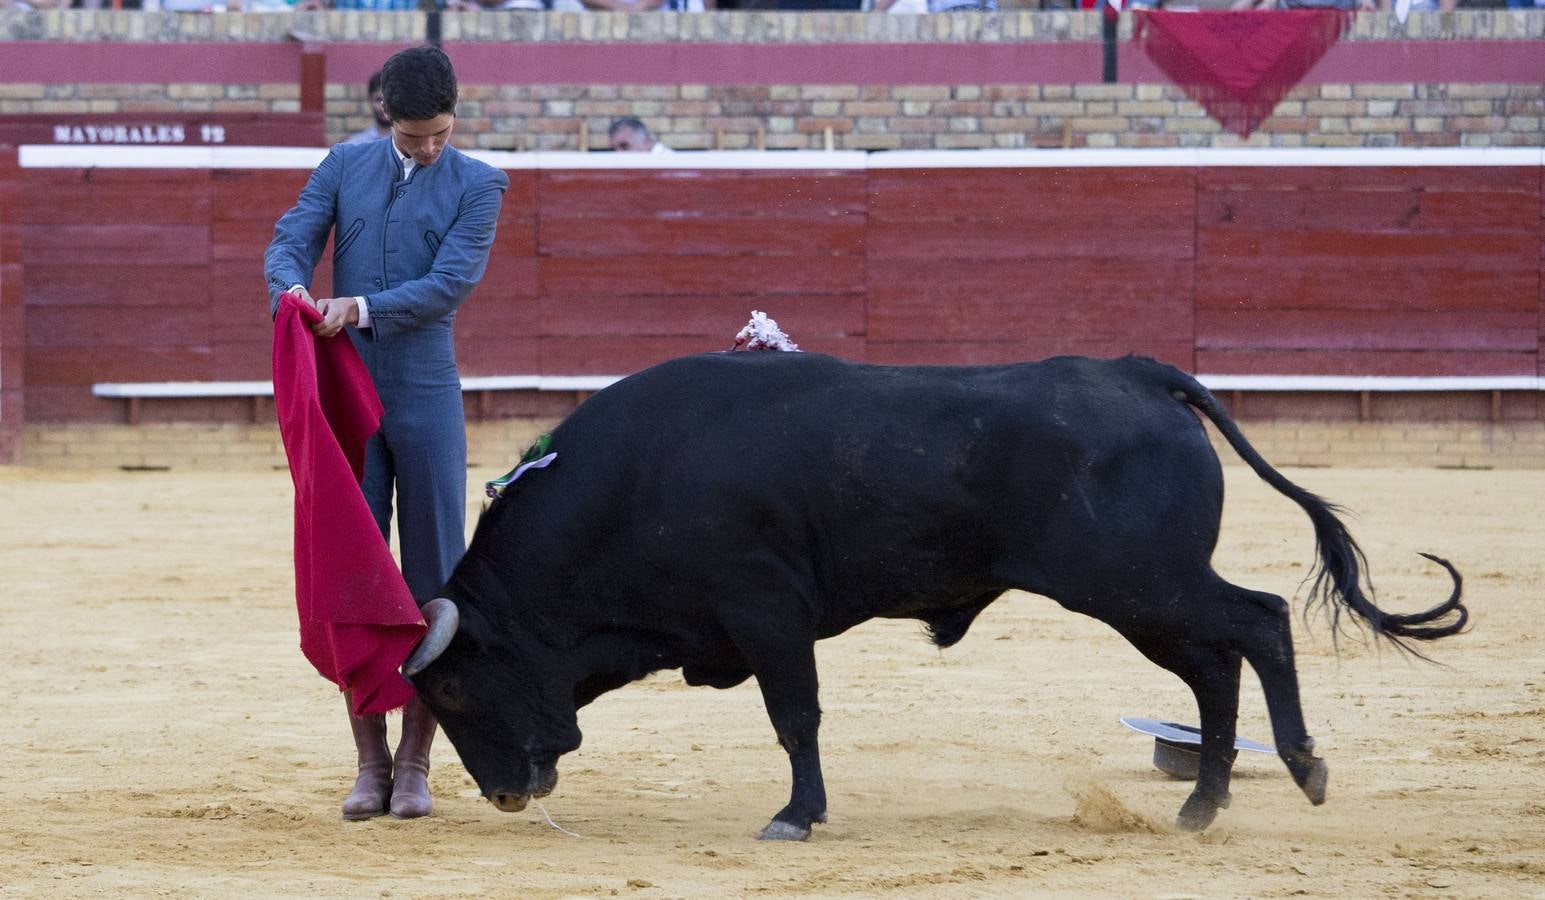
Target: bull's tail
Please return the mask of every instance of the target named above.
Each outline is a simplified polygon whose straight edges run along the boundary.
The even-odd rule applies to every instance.
[[[1257,452],[1210,391],[1190,376],[1172,369],[1175,377],[1169,388],[1173,396],[1199,410],[1211,421],[1234,450],[1260,478],[1299,505],[1308,515],[1315,531],[1318,562],[1312,574],[1308,600],[1311,607],[1328,607],[1335,626],[1344,607],[1370,626],[1376,634],[1387,638],[1402,649],[1421,656],[1407,640],[1429,641],[1455,634],[1465,627],[1469,613],[1461,601],[1462,577],[1448,561],[1427,553],[1420,554],[1446,569],[1454,583],[1450,598],[1420,613],[1396,614],[1383,611],[1371,600],[1372,587],[1366,576],[1366,559],[1361,549],[1337,515],[1339,507],[1289,481]]]

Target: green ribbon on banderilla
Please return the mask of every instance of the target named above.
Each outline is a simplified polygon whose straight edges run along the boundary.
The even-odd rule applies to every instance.
[[[545,468],[556,459],[558,453],[550,450],[552,437],[550,433],[544,433],[524,452],[519,463],[510,471],[500,478],[485,483],[485,493],[491,500],[503,496],[508,487],[529,470]]]

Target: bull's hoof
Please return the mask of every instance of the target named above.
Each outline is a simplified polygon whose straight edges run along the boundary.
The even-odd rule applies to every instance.
[[[811,831],[810,827],[802,827],[791,823],[773,819],[758,835],[759,840],[802,841],[809,839]]]
[[[1300,747],[1288,749],[1280,754],[1294,780],[1300,787],[1313,805],[1321,805],[1325,800],[1328,777],[1328,768],[1324,760],[1314,755],[1314,743],[1312,739],[1306,739]]]
[[[1230,798],[1226,796],[1221,802],[1215,798],[1192,793],[1184,804],[1176,819],[1176,826],[1180,831],[1199,832],[1206,829],[1215,819],[1220,806],[1227,807]]]
[[[1323,759],[1315,758],[1303,779],[1296,779],[1301,788],[1312,804],[1316,806],[1321,805],[1325,802],[1328,779],[1328,767]]]

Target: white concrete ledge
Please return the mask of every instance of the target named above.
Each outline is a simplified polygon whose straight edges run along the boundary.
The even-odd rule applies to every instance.
[[[808,170],[863,170],[869,167],[869,154],[864,151],[775,150],[771,151],[735,150],[731,151],[682,151],[660,154],[633,153],[540,151],[528,154],[504,154],[511,157],[529,156],[534,158],[533,168],[545,170]]]
[[[97,383],[92,385],[92,394],[99,397],[124,399],[250,397],[273,397],[272,381],[223,381],[219,382],[173,382]],[[597,391],[622,379],[623,375],[583,376],[554,376],[519,375],[515,376],[470,376],[462,378],[462,390],[469,391],[533,390],[544,391]]]
[[[1476,391],[1545,391],[1545,378],[1530,376],[1302,376],[1270,375],[1198,375],[1198,380],[1212,391],[1296,392],[1447,392]],[[219,382],[94,383],[93,396],[122,399],[246,397],[272,397],[272,382],[246,381]],[[627,376],[617,375],[573,376],[512,375],[508,376],[470,376],[462,378],[463,391],[492,391],[521,390],[595,392],[609,386]]]
[[[1545,147],[1474,148],[1153,148],[877,151],[869,154],[867,169],[1023,168],[1297,167],[1330,166],[1342,167],[1535,166],[1545,164]]]
[[[160,147],[127,146],[23,145],[17,150],[21,168],[223,169],[284,169],[313,170],[328,153],[324,148],[216,146]]]
[[[554,391],[579,391],[594,392],[609,386],[627,376],[622,375],[568,376],[517,375],[513,376],[468,376],[462,378],[462,390],[468,391],[525,390]]]
[[[1305,392],[1447,392],[1470,391],[1545,391],[1545,378],[1530,376],[1298,376],[1276,375],[1197,375],[1198,380],[1212,391]]]
[[[156,382],[134,383],[97,383],[92,386],[93,396],[111,398],[192,398],[273,396],[272,382],[246,381],[224,382]]]

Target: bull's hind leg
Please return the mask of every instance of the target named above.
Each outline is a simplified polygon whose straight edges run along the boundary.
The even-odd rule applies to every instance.
[[[820,713],[813,627],[802,621],[790,605],[753,603],[741,606],[724,616],[723,624],[756,677],[778,741],[789,756],[793,782],[790,801],[758,835],[767,840],[807,840],[813,823],[826,821],[826,796],[818,749]]]
[[[1152,631],[1127,635],[1133,644],[1152,661],[1177,675],[1191,690],[1197,703],[1202,737],[1198,777],[1194,789],[1177,816],[1177,827],[1190,831],[1202,831],[1214,821],[1219,809],[1227,808],[1231,803],[1230,785],[1232,768],[1236,753],[1234,748],[1241,663],[1238,653],[1171,634],[1156,635]]]
[[[1241,666],[1239,654],[1205,647],[1192,647],[1187,654],[1194,667],[1183,678],[1191,689],[1198,705],[1202,738],[1198,778],[1195,787],[1177,816],[1177,828],[1200,832],[1213,822],[1219,809],[1227,808],[1231,802],[1230,784],[1232,769],[1237,752],[1234,747],[1236,733],[1240,672]]]
[[[1280,596],[1236,587],[1240,599],[1231,608],[1239,622],[1238,646],[1260,679],[1272,726],[1275,745],[1279,754],[1295,781],[1315,806],[1325,801],[1328,769],[1324,761],[1314,755],[1314,742],[1307,732],[1302,713],[1291,635],[1289,606]]]

